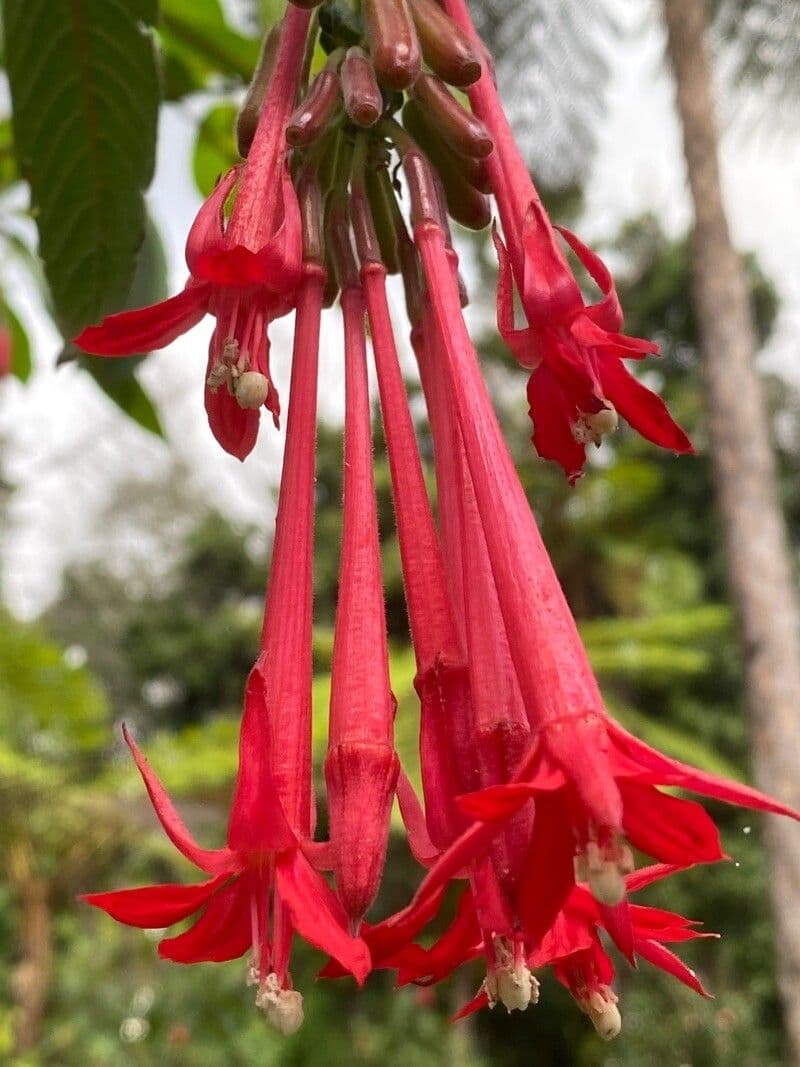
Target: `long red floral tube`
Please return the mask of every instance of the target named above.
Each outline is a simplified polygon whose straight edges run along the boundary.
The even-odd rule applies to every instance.
[[[629,900],[653,882],[726,857],[717,828],[704,808],[675,789],[798,820],[799,813],[747,786],[688,766],[640,742],[610,716],[498,422],[462,310],[468,298],[449,221],[486,228],[496,207],[497,329],[529,376],[528,397],[537,453],[560,464],[571,483],[588,470],[587,447],[609,441],[621,418],[650,442],[677,454],[693,448],[658,397],[629,368],[658,350],[653,341],[627,336],[614,279],[601,258],[572,232],[550,220],[516,143],[465,0],[374,0],[342,23],[323,0],[318,19],[304,0],[292,3],[265,45],[237,126],[242,161],[219,179],[186,237],[189,280],[181,293],[153,307],[113,315],[76,338],[83,350],[112,358],[165,346],[210,313],[215,319],[203,392],[210,429],[226,451],[243,460],[256,444],[262,406],[279,418],[268,337],[273,319],[295,313],[286,442],[260,649],[246,685],[235,788],[225,845],[214,850],[198,846],[127,729],[124,734],[163,829],[180,853],[204,873],[198,885],[168,884],[88,894],[85,900],[130,926],[166,928],[192,918],[192,926],[160,941],[159,954],[181,964],[249,957],[248,978],[268,1019],[286,1035],[302,1023],[302,995],[293,985],[289,961],[296,934],[328,955],[322,974],[365,981],[370,968],[395,970],[400,983],[431,984],[480,959],[486,976],[459,1018],[483,1007],[524,1010],[539,1000],[538,976],[549,968],[606,1040],[621,1032],[615,960],[645,960],[703,996],[705,988],[667,945],[706,936],[689,919]],[[343,521],[324,782],[315,793],[312,740],[313,575],[318,354],[323,311],[337,301],[344,338]],[[415,670],[421,797],[394,749],[395,721],[383,595],[368,368],[368,341],[374,358]],[[376,917],[395,798],[413,855],[424,871],[406,907]],[[430,490],[391,309],[393,273],[402,285],[432,443],[435,492]],[[457,882],[456,916],[436,941],[419,944]],[[315,838],[318,800],[327,806],[328,841]],[[576,260],[597,293],[587,300],[569,263]],[[654,862],[635,871],[635,852]]]

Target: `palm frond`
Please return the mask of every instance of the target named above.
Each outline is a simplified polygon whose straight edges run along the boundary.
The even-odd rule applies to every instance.
[[[499,85],[513,126],[520,137],[528,159],[538,178],[548,185],[559,186],[573,183],[584,177],[595,146],[594,131],[602,115],[610,70],[607,57],[620,31],[607,0],[538,0],[536,4],[517,0],[472,0],[473,13],[479,30],[496,59]]]

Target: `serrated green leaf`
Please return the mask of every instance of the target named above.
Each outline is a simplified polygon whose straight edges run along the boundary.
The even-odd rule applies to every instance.
[[[110,399],[143,428],[159,436],[163,436],[163,431],[157,414],[149,398],[135,377],[136,370],[147,353],[135,354],[125,359],[108,359],[84,354],[72,344],[66,344],[58,363],[77,361],[82,368],[87,370]],[[128,299],[125,304],[126,309],[140,307],[156,303],[166,296],[167,280],[167,264],[162,242],[153,222],[148,219],[145,239],[137,257],[136,270]]]
[[[234,127],[237,113],[237,109],[231,105],[223,104],[215,107],[210,111],[200,125],[194,151],[193,170],[195,182],[202,196],[206,197],[211,193],[219,176],[240,161],[234,139]]]
[[[32,369],[30,342],[26,331],[16,314],[1,294],[0,297],[0,324],[4,325],[11,333],[11,365],[10,372],[23,382],[28,380]]]
[[[38,226],[40,250],[52,294],[55,317],[65,337],[72,337],[81,327],[120,307],[129,291],[144,230],[143,191],[153,177],[159,86],[154,43],[145,26],[157,17],[156,0],[5,0],[3,8],[16,154],[21,173],[30,182],[32,210]]]

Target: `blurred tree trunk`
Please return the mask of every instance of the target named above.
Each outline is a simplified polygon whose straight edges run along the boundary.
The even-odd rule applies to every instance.
[[[768,414],[755,361],[756,339],[743,264],[731,241],[720,182],[717,129],[708,43],[708,15],[705,0],[663,0],[670,60],[675,77],[687,169],[695,216],[693,240],[693,295],[699,326],[707,395],[710,446],[714,467],[719,509],[726,543],[730,581],[740,620],[750,712],[754,768],[759,787],[800,808],[800,642],[793,565],[779,496]],[[766,821],[766,842],[771,862],[771,885],[779,979],[793,1063],[800,1064],[800,910],[797,896],[800,885],[800,832],[793,822],[769,816]]]
[[[14,1026],[15,1053],[20,1056],[34,1048],[38,1040],[44,1015],[52,971],[52,929],[48,883],[36,872],[34,851],[27,842],[18,842],[10,847],[7,854],[9,885],[16,899],[19,918],[18,942],[22,957],[14,970],[12,986],[16,1008]]]

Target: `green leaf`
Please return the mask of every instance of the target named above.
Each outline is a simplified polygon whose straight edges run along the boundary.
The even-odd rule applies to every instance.
[[[30,182],[32,210],[38,226],[40,250],[53,299],[55,317],[66,338],[120,306],[129,291],[144,230],[143,191],[152,179],[160,86],[153,41],[143,24],[152,24],[157,14],[156,0],[5,0],[3,11],[16,152],[21,173]]]
[[[163,431],[156,411],[144,390],[135,378],[135,372],[147,353],[135,354],[125,359],[108,359],[84,354],[72,344],[67,344],[59,359],[59,363],[77,361],[82,368],[88,371],[107,396],[131,418],[148,431],[163,437]],[[145,239],[137,258],[135,274],[125,308],[136,308],[156,303],[165,297],[167,288],[167,264],[162,242],[152,221],[147,219]]]
[[[18,180],[20,176],[15,155],[11,123],[10,117],[0,120],[0,190],[4,189]]]
[[[28,380],[32,369],[30,342],[25,329],[14,311],[0,293],[0,322],[11,332],[11,373],[24,382]]]
[[[194,179],[202,197],[208,196],[213,189],[219,176],[240,161],[234,140],[234,128],[237,110],[233,105],[223,104],[215,107],[210,111],[200,125],[194,151],[193,168]]]
[[[204,88],[214,75],[221,75],[244,83],[249,82],[258,59],[259,42],[238,33],[227,24],[218,0],[162,0],[160,30],[165,59],[166,93],[170,100]]]

